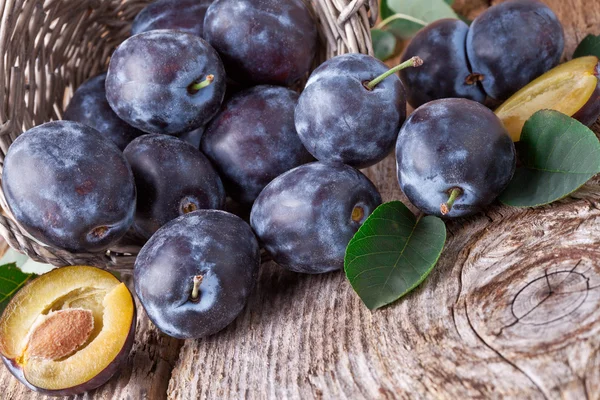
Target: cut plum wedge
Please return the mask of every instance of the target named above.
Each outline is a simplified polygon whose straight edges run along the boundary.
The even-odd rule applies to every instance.
[[[598,57],[592,56],[587,56],[572,60],[556,67],[536,79],[521,89],[500,106],[495,112],[502,121],[514,142],[519,141],[524,123],[536,112],[543,109],[550,109],[558,111],[577,119],[588,126],[594,123],[600,114],[600,87],[598,79],[600,68]]]
[[[127,358],[132,346],[135,328],[136,312],[133,298],[126,286],[110,273],[93,267],[75,266],[59,268],[41,276],[20,290],[9,303],[0,320],[0,353],[4,362],[12,373],[29,388],[49,395],[72,395],[91,390],[105,383]]]

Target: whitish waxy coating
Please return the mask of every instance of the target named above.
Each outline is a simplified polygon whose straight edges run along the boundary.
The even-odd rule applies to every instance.
[[[207,11],[204,23],[204,37],[219,53],[223,59],[229,77],[241,83],[291,85],[308,73],[317,50],[317,28],[303,0],[215,0]]]
[[[372,80],[390,69],[380,61],[370,56],[359,54],[347,54],[332,58],[319,66],[311,75],[300,97],[295,114],[296,129],[302,142],[310,153],[321,161],[341,162],[359,168],[371,166],[385,158],[393,149],[400,128],[406,117],[406,103],[402,83],[396,74],[385,79],[371,90],[365,88],[364,83]]]
[[[79,123],[68,121],[55,121],[33,128],[18,137],[12,144],[4,161],[2,184],[8,205],[16,220],[35,238],[46,244],[76,252],[92,252],[105,250],[123,236],[132,224],[135,208],[136,194],[133,175],[129,166],[118,147],[92,128]]]
[[[96,129],[106,137],[111,140],[122,150],[134,139],[145,133],[128,124],[117,116],[111,108],[106,99],[106,95],[105,84],[106,74],[101,74],[85,82],[77,89],[66,110],[63,119],[82,123]]]
[[[542,2],[535,0],[514,0],[501,3],[488,9],[473,21],[469,29],[466,45],[468,57],[473,72],[483,75],[482,84],[487,95],[497,100],[505,100],[521,88],[559,63],[564,47],[564,35],[562,26],[556,15]]]
[[[216,333],[231,323],[242,310],[255,284],[260,260],[259,246],[250,226],[238,217],[223,211],[211,210],[200,210],[177,218],[158,230],[141,250],[135,262],[134,275],[135,290],[149,317],[160,330],[171,336],[184,339],[197,338]],[[194,276],[202,276],[197,299],[192,298]]]
[[[267,184],[277,176],[295,167],[313,160],[299,139],[294,126],[294,111],[299,96],[293,91],[282,87],[262,85],[240,92],[226,102],[221,111],[209,125],[202,139],[202,150],[216,166],[224,180],[229,195],[235,200],[243,204],[251,204]]]
[[[272,181],[261,193],[253,205],[251,216],[251,224],[261,243],[279,265],[293,271],[307,273],[322,273],[343,268],[345,250],[349,242],[360,226],[381,202],[381,197],[374,185],[359,171],[346,165],[315,162],[298,167],[285,173]]]
[[[152,134],[138,137],[125,148],[124,154],[132,169],[134,174],[138,198],[134,226],[137,232],[147,239],[163,225],[184,213],[201,209],[219,209],[225,205],[225,193],[220,179],[210,162],[198,149],[178,138],[166,135]]]
[[[117,115],[131,125],[148,133],[179,134],[198,128],[207,123],[217,112],[223,100],[226,86],[224,68],[216,51],[202,39],[196,36],[172,30],[156,30],[135,35],[123,42],[112,55],[106,80],[106,92],[108,102]],[[198,90],[193,90],[192,85],[206,80],[209,75],[213,75],[214,79],[210,85]]]
[[[197,36],[202,37],[203,31],[204,19],[207,9],[213,0],[158,0],[148,5],[137,15],[132,24],[132,36],[147,31],[162,29],[174,29]]]
[[[514,145],[503,125],[495,114],[483,105],[467,99],[443,99],[427,103],[414,111],[401,129],[396,148],[398,179],[402,190],[413,204],[425,213],[442,216],[440,206],[448,201],[450,192],[455,188],[460,189],[462,193],[446,217],[459,217],[473,214],[489,204],[504,190],[510,181],[515,169],[516,158]]]
[[[400,71],[400,75],[407,91],[408,102],[415,108],[435,99],[456,97],[467,98],[483,103],[487,96],[474,77],[470,77],[471,73],[466,52],[465,43],[469,27],[463,21],[455,19],[441,19],[430,24],[419,31],[407,46],[401,61],[407,61],[414,56],[419,56],[423,61],[423,65],[418,68],[407,68]]]

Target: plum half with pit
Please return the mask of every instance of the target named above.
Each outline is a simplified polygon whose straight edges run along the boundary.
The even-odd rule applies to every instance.
[[[106,80],[106,93],[108,102],[117,115],[131,125],[145,132],[176,135],[196,129],[204,125],[217,113],[223,100],[226,87],[226,78],[223,65],[216,51],[200,37],[173,30],[156,30],[138,34],[124,41],[112,55]]]
[[[275,177],[297,166],[312,161],[312,157],[304,147],[297,134],[294,123],[294,112],[298,99],[297,93],[287,88],[267,85],[261,85],[238,93],[225,103],[222,109],[208,126],[201,142],[202,151],[208,156],[217,168],[224,181],[228,195],[243,205],[251,205],[263,188]]]
[[[204,18],[207,10],[213,0],[158,0],[150,4],[140,11],[133,21],[131,32],[134,35],[148,31],[162,29],[173,29],[201,37],[203,33]]]
[[[293,84],[309,72],[317,50],[317,30],[316,25],[304,1],[300,0],[215,0],[208,9],[204,23],[204,37],[221,55],[229,77],[241,83],[270,84],[289,86]]]
[[[345,250],[350,240],[367,218],[381,202],[381,196],[371,181],[358,170],[343,164],[314,162],[293,169],[274,179],[261,193],[253,205],[250,218],[251,224],[261,243],[276,263],[289,270],[304,273],[323,273],[343,268]]]
[[[430,24],[423,28],[414,36],[403,54],[402,61],[406,61],[415,56],[419,56],[424,64],[419,68],[406,68],[399,72],[406,89],[408,102],[412,107],[416,108],[430,101],[443,98],[466,98],[483,103],[487,96],[478,82],[479,77],[472,74],[467,57],[465,44],[469,26],[464,22],[457,19],[441,19]]]
[[[168,335],[183,339],[199,338],[216,333],[231,323],[243,309],[255,285],[260,261],[260,250],[256,238],[249,225],[235,215],[220,210],[199,210],[182,216],[170,222],[157,231],[141,250],[135,262],[134,273],[135,290],[149,317],[160,330]]]
[[[74,252],[97,252],[105,250],[124,236],[133,222],[136,198],[136,191],[132,171],[119,148],[93,128],[73,121],[54,121],[33,128],[19,136],[11,145],[5,158],[2,176],[2,185],[7,203],[16,221],[32,236],[43,243]]]
[[[401,188],[412,204],[427,214],[450,217],[461,217],[476,213],[496,199],[509,183],[513,175],[516,164],[515,146],[502,123],[492,111],[477,102],[465,99],[442,99],[427,103],[415,110],[401,129],[396,148],[397,169],[398,179]]]
[[[406,66],[420,66],[420,58],[414,58],[390,70],[385,64],[371,56],[360,54],[345,54],[330,59],[319,66],[311,75],[300,97],[295,113],[295,126],[302,142],[309,152],[319,161],[340,162],[358,168],[364,168],[375,164],[387,156],[393,149],[400,128],[406,117],[406,103],[404,90],[401,82],[395,72]]]
[[[503,101],[533,80],[558,64],[564,48],[564,35],[562,25],[551,9],[538,0],[510,0],[491,7],[475,19],[469,28],[466,43],[468,57],[473,73],[477,75],[487,95],[496,100]]]
[[[30,389],[52,396],[65,396],[76,395],[96,388],[107,382],[125,362],[133,345],[136,321],[136,310],[133,298],[127,287],[110,273],[93,267],[83,266],[72,266],[53,270],[35,279],[18,291],[7,306],[0,319],[0,352],[3,362],[14,376]]]
[[[210,162],[200,151],[189,144],[173,136],[154,134],[148,134],[140,137],[131,142],[123,152],[132,169],[137,190],[137,203],[134,227],[138,234],[147,239],[165,224],[181,215],[200,209],[221,209],[225,203],[225,192],[220,179]]]
[[[134,139],[145,133],[128,124],[116,115],[108,103],[106,96],[105,82],[106,78],[106,72],[84,82],[75,92],[64,114],[63,119],[82,123],[96,129],[108,139],[112,141],[122,150]]]
[[[501,120],[514,141],[519,141],[522,129],[525,123],[535,112],[546,109],[555,110],[572,117],[589,126],[595,122],[600,115],[600,64],[598,58],[594,56],[586,56],[569,61],[554,68],[530,83],[513,95],[494,112]]]

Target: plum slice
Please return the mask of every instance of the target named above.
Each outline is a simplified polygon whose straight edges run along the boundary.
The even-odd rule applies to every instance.
[[[587,56],[572,60],[554,68],[525,86],[502,104],[495,112],[501,120],[514,142],[519,140],[524,123],[536,112],[543,109],[552,109],[573,117],[577,119],[588,126],[594,123],[600,114],[600,84],[598,77],[600,70],[600,66],[598,58],[594,56]]]
[[[133,344],[136,318],[136,312],[133,298],[126,286],[110,273],[93,267],[75,266],[53,270],[32,281],[15,295],[0,318],[0,353],[4,362],[13,375],[30,389],[50,395],[75,395],[98,387],[110,379],[127,358]]]

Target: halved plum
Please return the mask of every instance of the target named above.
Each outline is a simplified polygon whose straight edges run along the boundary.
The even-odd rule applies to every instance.
[[[94,267],[81,266],[59,268],[44,274],[21,289],[11,300],[0,319],[0,353],[3,361],[14,376],[31,389],[49,395],[73,395],[97,388],[110,379],[127,358],[133,344],[136,320],[136,311],[133,298],[126,286],[110,273]]]
[[[539,77],[521,89],[502,104],[495,112],[501,120],[508,131],[514,142],[519,141],[524,123],[536,112],[543,109],[552,109],[573,117],[588,126],[594,123],[600,115],[600,83],[598,77],[600,73],[600,66],[598,58],[594,56],[587,56],[572,60],[556,67]]]

